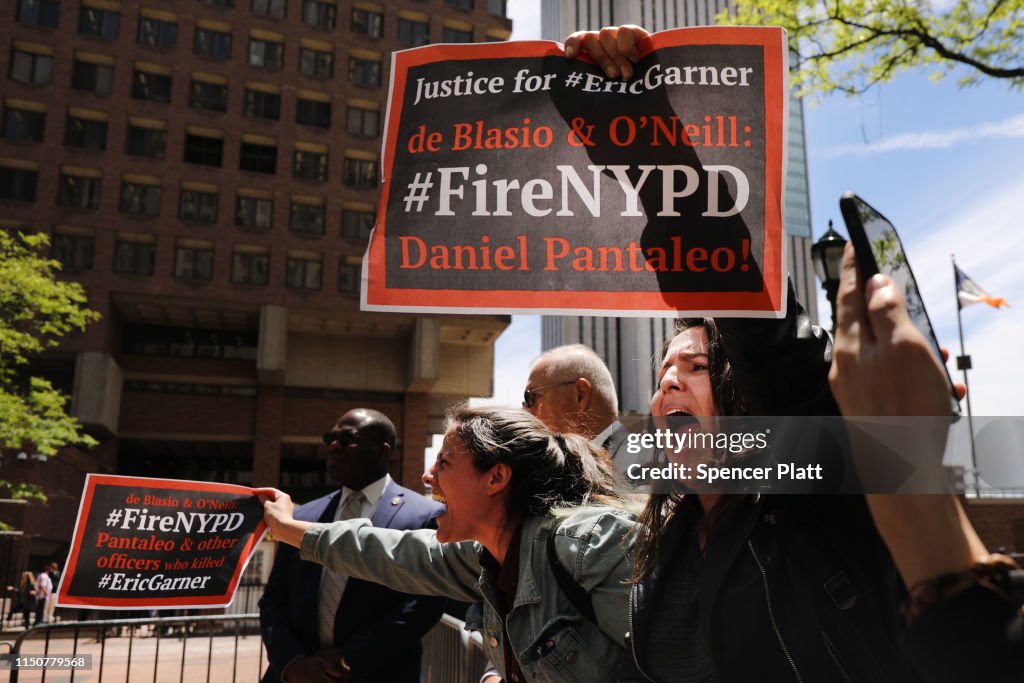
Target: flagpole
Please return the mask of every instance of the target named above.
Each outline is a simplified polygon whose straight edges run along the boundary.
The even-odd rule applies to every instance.
[[[959,296],[959,288],[956,273],[955,254],[951,254],[951,259],[954,270],[954,285],[957,308],[958,329],[961,353],[957,360],[957,367],[962,370],[965,387],[967,390],[966,401],[972,469],[974,481],[975,495],[980,498],[980,480],[976,455],[968,375],[968,370],[970,366],[970,359],[965,353],[961,314],[962,305]]]

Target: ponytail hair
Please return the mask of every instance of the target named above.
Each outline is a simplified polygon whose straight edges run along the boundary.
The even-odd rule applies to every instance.
[[[621,506],[620,483],[617,473],[608,454],[581,435],[552,432],[542,421],[523,410],[499,407],[464,407],[458,408],[449,415],[449,425],[473,457],[474,466],[483,473],[498,464],[505,464],[512,472],[507,502],[509,517],[545,514],[554,508],[579,506],[597,503]]]

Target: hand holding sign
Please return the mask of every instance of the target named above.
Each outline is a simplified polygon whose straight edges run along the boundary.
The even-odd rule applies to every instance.
[[[637,25],[623,25],[618,27],[607,27],[597,31],[579,31],[572,34],[565,40],[565,57],[572,59],[582,53],[589,54],[601,67],[609,78],[628,80],[633,76],[635,63],[639,61],[640,55],[636,44],[650,36],[649,32]]]
[[[306,529],[310,526],[309,522],[295,520],[293,514],[295,506],[288,494],[273,488],[255,489],[254,492],[263,506],[264,519],[271,532],[278,541],[297,547],[301,546],[301,538]]]
[[[60,606],[85,606],[99,609],[217,607],[229,605],[242,572],[265,531],[260,505],[249,488],[227,484],[91,474],[87,477],[66,571],[62,574],[57,600]]]
[[[638,26],[575,34],[562,46],[544,42],[430,46],[396,53],[383,158],[384,185],[378,218],[364,261],[363,309],[479,313],[591,313],[632,316],[697,314],[781,316],[785,305],[781,217],[785,147],[787,52],[784,33],[776,28],[708,28],[670,30],[650,36]]]

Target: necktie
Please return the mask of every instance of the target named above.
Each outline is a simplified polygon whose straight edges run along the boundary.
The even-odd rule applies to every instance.
[[[334,629],[336,613],[347,581],[347,576],[332,571],[324,567],[318,609],[319,633],[321,645],[328,646],[333,644]],[[360,491],[353,491],[349,496],[342,507],[338,520],[345,520],[361,517],[361,509],[366,496]]]

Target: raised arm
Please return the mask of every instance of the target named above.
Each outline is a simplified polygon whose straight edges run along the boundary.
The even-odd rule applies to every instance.
[[[885,275],[875,275],[863,287],[858,281],[852,245],[847,245],[838,297],[838,326],[830,384],[844,416],[943,416],[949,413],[948,386],[943,372],[928,343],[912,323],[900,292]],[[953,495],[868,495],[868,502],[876,523],[908,585],[946,573],[963,571],[982,560],[987,553]],[[935,449],[935,459],[941,459],[945,441],[942,435],[928,435],[936,438],[920,440],[920,447]]]
[[[471,542],[442,544],[437,541],[435,531],[426,529],[405,531],[373,527],[367,519],[346,520],[328,524],[315,524],[294,519],[292,512],[294,507],[288,495],[272,488],[258,491],[264,504],[265,518],[272,533],[282,542],[299,547],[302,559],[317,562],[339,573],[381,584],[397,591],[419,595],[445,596],[464,601],[474,601],[481,598],[475,587],[479,578],[478,547]]]
[[[957,499],[951,495],[868,495],[867,500],[876,525],[910,590],[908,617],[912,620],[904,638],[904,650],[927,682],[974,680],[1007,680],[1024,670],[1024,575],[1005,558],[988,555]],[[948,385],[943,372],[927,341],[912,323],[898,288],[884,275],[875,275],[865,285],[858,280],[852,246],[847,245],[838,297],[838,323],[834,362],[829,379],[844,416],[870,415],[943,416],[948,414]],[[941,458],[944,441],[923,436],[920,447],[935,449],[935,458]]]

